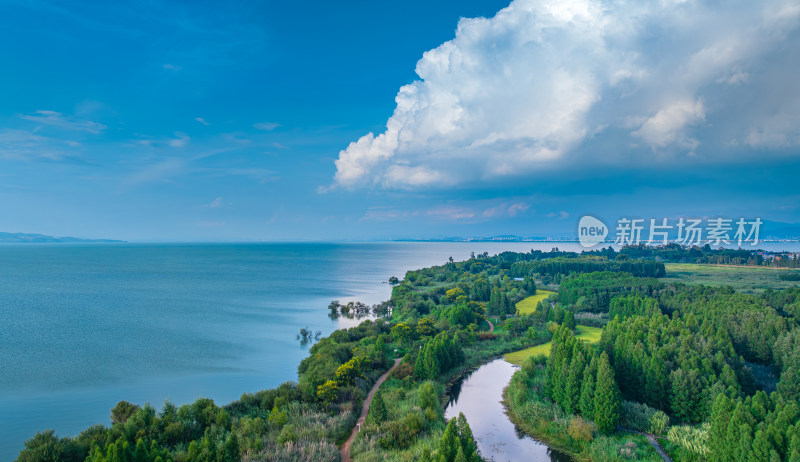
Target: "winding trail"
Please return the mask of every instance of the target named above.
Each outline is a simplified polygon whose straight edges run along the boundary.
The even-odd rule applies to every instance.
[[[672,460],[666,453],[657,441],[653,434],[646,434],[645,435],[652,445],[662,458],[664,462],[672,462]]]
[[[491,333],[493,332],[495,327],[493,323],[487,318],[486,320],[490,327],[489,331],[487,332]]]
[[[393,366],[377,380],[365,399],[362,406],[362,412],[348,439],[345,441],[340,450],[340,457],[342,462],[351,462],[350,449],[355,437],[364,423],[372,400],[375,394],[383,382],[387,379],[390,374],[400,363],[403,358],[397,358],[394,362]]]
[[[642,435],[646,437],[650,443],[661,457],[664,462],[673,462],[669,456],[663,449],[658,442],[654,434],[642,432],[620,426],[617,428],[627,432]]]

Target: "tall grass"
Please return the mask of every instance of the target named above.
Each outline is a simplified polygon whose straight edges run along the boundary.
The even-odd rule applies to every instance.
[[[710,452],[708,445],[708,435],[710,428],[710,424],[706,422],[699,426],[674,426],[670,427],[667,433],[667,439],[672,443],[687,450],[692,453],[704,457],[708,456]]]
[[[340,461],[338,447],[333,443],[326,441],[317,441],[301,440],[296,442],[291,442],[284,444],[276,444],[269,447],[254,455],[245,457],[244,462],[305,462],[309,461],[330,462],[336,462]]]

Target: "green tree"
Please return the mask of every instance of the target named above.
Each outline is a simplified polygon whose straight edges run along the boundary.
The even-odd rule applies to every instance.
[[[446,426],[444,433],[439,443],[438,453],[441,458],[448,462],[453,462],[456,456],[458,449],[457,434],[457,430],[455,422],[455,419],[451,419]]]
[[[576,323],[573,312],[567,309],[564,313],[563,323],[562,324],[567,328],[573,331],[576,329]]]
[[[588,367],[584,371],[581,387],[578,407],[581,415],[588,419],[592,419],[594,415],[595,376],[596,367],[596,357],[593,356]]]
[[[747,461],[752,460],[751,456],[752,448],[752,429],[750,425],[746,423],[744,423],[739,426],[739,436],[738,440],[734,440],[736,445],[734,449],[734,460],[741,461]]]
[[[135,446],[134,453],[133,462],[148,462],[148,455],[146,446],[142,438],[138,438]]]
[[[373,399],[371,404],[369,413],[371,418],[374,423],[379,423],[383,422],[387,419],[388,415],[385,403],[381,392],[377,391]]]
[[[111,423],[125,423],[139,408],[139,406],[126,401],[119,401],[115,407],[111,409]]]
[[[772,446],[765,432],[759,429],[755,433],[752,445],[752,450],[750,454],[749,462],[755,462],[770,461],[770,454],[773,450]]]
[[[672,394],[671,405],[673,415],[679,419],[686,422],[697,422],[702,418],[701,407],[702,393],[703,389],[698,370],[693,369],[688,372],[682,369],[674,370],[670,375],[671,387]]]
[[[421,409],[434,409],[434,410],[439,408],[439,403],[435,389],[432,383],[427,381],[420,386],[418,395],[419,405]]]
[[[711,427],[709,431],[709,446],[710,454],[709,459],[713,462],[724,462],[733,459],[732,448],[727,439],[728,426],[731,419],[732,408],[730,399],[721,393],[716,399],[712,409],[711,423]]]
[[[599,359],[594,404],[594,422],[602,433],[611,433],[615,428],[619,418],[620,412],[620,403],[619,392],[615,381],[613,369],[611,367],[607,353],[603,352]]]
[[[457,454],[454,460],[454,462],[468,462],[468,460],[465,455],[463,448],[464,447],[459,447],[458,450]]]
[[[471,429],[463,413],[459,413],[457,420],[457,426],[462,449],[466,460],[472,460],[477,453],[477,446]]]
[[[573,355],[568,371],[564,393],[564,408],[567,413],[575,413],[579,411],[579,403],[581,392],[583,375],[586,368],[586,362],[580,344],[576,342],[574,350],[578,350]]]
[[[79,462],[86,458],[87,453],[82,450],[68,438],[64,438],[60,439],[56,437],[53,430],[49,430],[44,432],[37,432],[35,436],[24,443],[24,448],[19,454],[17,461],[22,462]]]

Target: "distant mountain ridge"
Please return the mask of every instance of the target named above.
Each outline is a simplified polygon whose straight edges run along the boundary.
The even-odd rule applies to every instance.
[[[562,230],[542,231],[536,236],[522,236],[510,234],[506,235],[494,235],[470,237],[456,236],[421,238],[404,238],[391,240],[411,242],[417,241],[424,242],[578,242],[578,229],[571,230],[569,225],[565,225]],[[800,241],[800,224],[762,220],[759,236],[759,241]],[[613,243],[617,235],[617,222],[607,222],[609,232],[605,242]],[[678,238],[677,218],[669,218],[669,224],[673,226],[668,232],[668,237],[672,242]],[[638,225],[643,227],[641,234],[641,240],[646,242],[649,238],[649,230],[650,220],[647,219]],[[729,224],[730,230],[728,237],[732,239],[736,231],[736,219],[731,219]],[[704,232],[708,226],[704,219],[702,226]]]
[[[70,237],[55,237],[47,235],[37,234],[0,232],[0,243],[115,243],[126,242],[121,240],[99,239],[85,239]]]

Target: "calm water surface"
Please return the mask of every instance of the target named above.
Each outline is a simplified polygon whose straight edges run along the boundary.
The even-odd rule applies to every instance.
[[[352,320],[329,320],[326,307],[331,300],[359,300],[372,304],[389,298],[388,276],[402,277],[406,271],[445,262],[449,256],[466,260],[471,252],[549,250],[554,246],[575,251],[577,244],[499,243],[373,243],[367,244],[114,245],[0,245],[0,462],[13,461],[24,442],[38,430],[53,429],[61,436],[72,436],[92,423],[109,424],[109,411],[120,399],[160,407],[165,399],[180,404],[208,396],[221,405],[237,398],[244,392],[252,392],[296,379],[296,366],[307,354],[307,347],[300,346],[294,336],[304,325],[328,335],[332,330],[357,323]]]
[[[526,435],[510,421],[506,414],[502,399],[503,390],[508,384],[517,367],[500,358],[484,365],[454,385],[451,391],[451,399],[445,411],[446,419],[457,417],[459,413],[463,413],[469,424],[482,455],[487,460],[498,462],[523,462],[546,461],[568,462],[572,460],[569,456],[551,449],[542,443]]]

